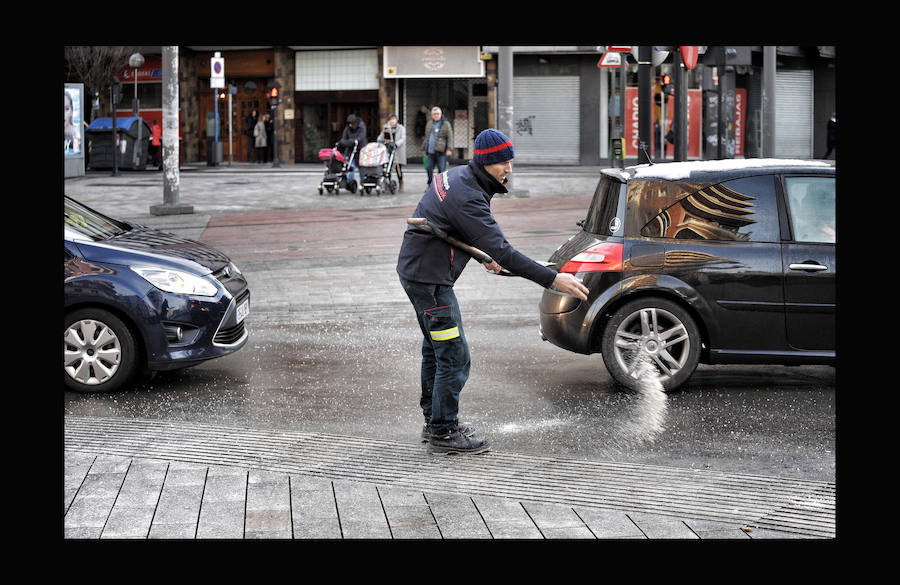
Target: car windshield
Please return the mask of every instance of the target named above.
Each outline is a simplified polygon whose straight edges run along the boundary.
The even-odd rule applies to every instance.
[[[65,237],[75,239],[88,239],[94,241],[106,240],[126,232],[125,226],[84,206],[69,198],[65,198],[64,213],[64,227]]]
[[[583,225],[584,230],[590,233],[600,235],[621,235],[624,224],[620,208],[621,197],[625,184],[607,177],[603,177],[597,187],[586,219]]]

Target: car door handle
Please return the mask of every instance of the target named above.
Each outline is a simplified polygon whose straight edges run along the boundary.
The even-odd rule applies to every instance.
[[[823,265],[811,263],[796,263],[788,265],[791,270],[813,271],[813,272],[826,270],[829,268]]]

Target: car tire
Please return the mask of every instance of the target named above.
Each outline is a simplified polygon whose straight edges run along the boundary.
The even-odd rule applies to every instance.
[[[692,375],[699,361],[701,346],[699,329],[690,314],[677,303],[659,297],[645,297],[623,304],[609,319],[602,332],[601,351],[607,369],[616,382],[632,390],[638,390],[646,383],[654,384],[658,381],[666,392],[677,389]],[[656,379],[646,378],[648,372]]]
[[[132,380],[138,368],[137,344],[130,328],[119,318],[111,312],[97,308],[75,310],[66,316],[64,332],[64,378],[66,387],[77,392],[91,393],[115,391],[121,388]]]

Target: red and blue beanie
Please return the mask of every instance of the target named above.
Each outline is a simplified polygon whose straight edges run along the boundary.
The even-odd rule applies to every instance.
[[[474,160],[483,166],[505,162],[514,158],[514,151],[513,146],[509,138],[500,131],[493,129],[486,129],[476,137],[474,145]]]

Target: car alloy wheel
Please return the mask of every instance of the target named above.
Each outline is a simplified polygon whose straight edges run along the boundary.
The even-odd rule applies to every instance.
[[[638,389],[644,375],[655,375],[658,381],[666,391],[675,389],[684,383],[696,369],[699,359],[701,345],[699,331],[693,319],[683,308],[668,300],[657,298],[645,298],[630,302],[618,310],[608,322],[604,330],[601,350],[606,367],[617,382],[631,389]],[[650,364],[650,369],[643,364]]]
[[[64,335],[64,379],[67,387],[78,392],[104,392],[117,389],[130,380],[135,370],[136,357],[134,337],[128,327],[118,318],[110,312],[99,309],[82,309],[69,315],[66,321]]]

